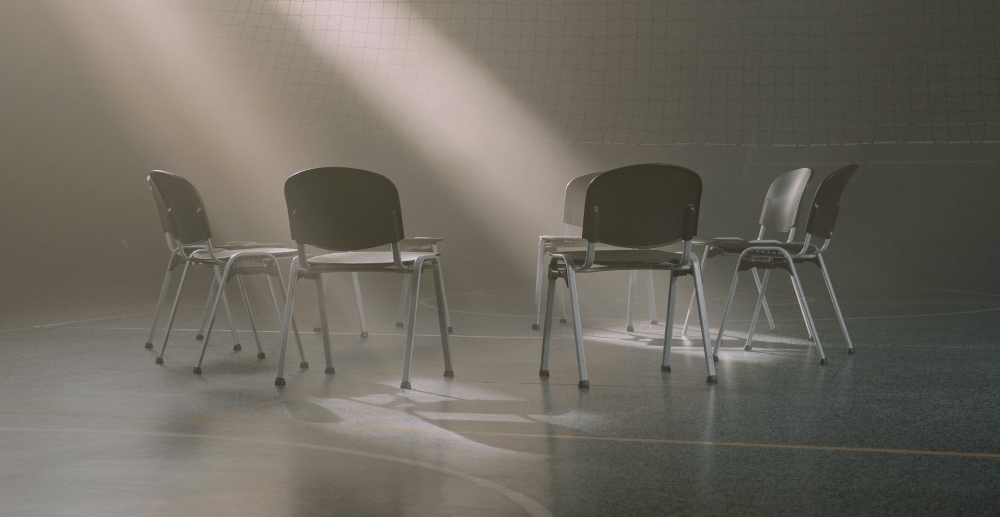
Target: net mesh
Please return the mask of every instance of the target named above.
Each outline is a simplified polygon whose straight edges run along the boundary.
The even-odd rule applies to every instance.
[[[192,59],[205,59],[225,80],[219,85],[252,100],[245,105],[270,119],[369,132],[394,133],[418,130],[394,113],[392,106],[416,96],[443,96],[440,70],[437,55],[446,46],[458,49],[485,71],[554,134],[567,141],[646,145],[712,144],[746,146],[794,146],[932,142],[1000,142],[999,8],[994,0],[747,0],[725,1],[699,0],[368,0],[346,1],[182,0],[172,4],[190,37],[178,43]],[[79,54],[82,50],[68,32],[56,37],[48,69],[51,104],[117,103]],[[154,107],[172,105],[162,99],[176,94],[148,79],[157,63],[144,54],[140,43],[123,40],[119,50],[102,57],[104,62],[120,69],[116,80],[135,91],[128,102]],[[94,0],[92,9],[111,9],[112,0]],[[511,129],[517,139],[536,137]]]

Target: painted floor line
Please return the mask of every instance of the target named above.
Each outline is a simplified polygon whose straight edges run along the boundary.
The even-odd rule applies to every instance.
[[[115,434],[217,440],[301,448],[351,455],[423,468],[462,479],[496,492],[522,507],[532,517],[555,517],[548,509],[530,497],[499,483],[454,469],[418,460],[344,448],[303,443],[230,436],[184,433],[97,429],[61,429],[39,428],[0,428],[0,432],[52,432],[94,434]]]

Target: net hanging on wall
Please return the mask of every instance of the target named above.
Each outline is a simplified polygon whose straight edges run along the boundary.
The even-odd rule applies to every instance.
[[[193,59],[205,59],[226,80],[219,85],[253,99],[247,107],[270,119],[369,132],[396,133],[419,130],[393,112],[395,103],[447,94],[437,57],[443,47],[453,47],[464,53],[550,130],[567,141],[643,145],[835,145],[932,142],[1000,142],[1000,9],[993,0],[948,1],[778,0],[592,0],[357,0],[187,0],[173,4],[191,37],[177,44]],[[66,34],[53,44],[48,68],[50,101],[54,106],[115,102],[79,54],[79,48]],[[148,79],[157,62],[144,58],[141,42],[122,41],[120,54],[105,56],[108,66],[119,67],[133,92],[128,101],[150,107],[175,105],[162,100],[176,94]],[[109,8],[116,0],[95,0],[93,9]],[[513,138],[540,137],[511,128]]]

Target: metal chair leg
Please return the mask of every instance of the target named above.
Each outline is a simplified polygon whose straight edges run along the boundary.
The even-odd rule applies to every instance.
[[[665,327],[661,371],[667,372],[671,371],[670,361],[673,331],[674,316],[676,300],[676,292],[677,276],[676,272],[671,271],[669,283],[668,296],[667,311],[665,319]]]
[[[848,332],[844,318],[843,318],[840,306],[835,294],[825,262],[821,254],[818,257],[821,271],[829,293],[846,342],[848,346],[848,354],[854,354],[854,348]]]
[[[769,279],[771,270],[766,270],[764,273],[763,279],[758,286],[759,292],[755,306],[746,343],[744,348],[747,352],[752,350],[752,342],[765,296],[765,293]],[[756,273],[756,269],[752,271]]]
[[[532,330],[540,330],[541,304],[541,300],[544,264],[545,246],[544,239],[539,238],[536,272],[535,291],[535,312],[535,319],[532,325]]]
[[[322,332],[321,323],[321,316],[318,307],[317,311],[313,329],[313,332],[318,333]],[[322,278],[321,286],[324,296],[326,291],[327,282],[325,277]]]
[[[261,345],[252,310],[249,297],[248,295],[241,275],[237,275],[236,278],[241,295],[249,317],[251,328],[256,345],[258,349],[257,359],[265,359],[265,354]]]
[[[326,364],[326,368],[325,373],[330,374],[334,374],[335,370],[332,364],[332,359],[329,336],[329,332],[325,302],[325,290],[323,287],[322,275],[318,275],[315,279],[318,301],[318,308],[320,319],[321,334],[323,345]]]
[[[693,286],[692,292],[681,333],[681,336],[686,336],[689,324],[689,320],[696,300],[696,290]],[[702,274],[703,275],[707,262],[709,247],[707,244],[703,251],[700,266]]]
[[[567,263],[566,268],[569,286],[571,303],[571,312],[574,328],[574,335],[576,347],[579,374],[580,378],[578,387],[582,389],[589,388],[589,381],[587,376],[587,372],[583,342],[583,335],[578,293],[575,272],[571,266]]]
[[[361,329],[361,338],[367,338],[369,334],[367,328],[365,318],[363,302],[358,274],[357,272],[353,272],[352,277],[356,299],[359,312],[359,317]]]
[[[656,309],[655,292],[653,270],[648,270],[648,282],[647,293],[649,305],[650,325],[658,325]]]
[[[569,321],[567,311],[567,306],[565,298],[565,292],[568,288],[568,283],[565,288],[558,288],[560,302],[561,312],[562,317],[559,322],[562,323],[568,323]]]
[[[695,280],[696,291],[698,299],[699,315],[702,333],[702,338],[708,375],[707,382],[712,383],[717,382],[717,375],[715,365],[715,355],[710,360],[709,355],[711,353],[710,334],[705,296],[701,271],[695,259],[692,269]],[[720,328],[720,338],[721,336],[721,326]]]
[[[635,288],[637,272],[633,269],[630,273],[627,306],[627,317],[626,332],[634,332],[634,300]]]
[[[447,305],[446,301],[442,274],[439,260],[435,259],[434,269],[435,291],[442,344],[442,348],[445,367],[444,377],[454,377],[454,375],[451,359],[449,341],[449,328],[447,318]]]
[[[305,358],[303,349],[296,323],[292,318],[292,327],[294,334],[301,361],[300,368],[307,369],[309,365]],[[282,312],[278,303],[272,281],[268,274],[266,277],[279,324],[279,327],[283,325]],[[276,268],[278,272],[279,284],[283,298],[287,304],[287,298],[284,291],[284,281],[279,268],[276,264]]]
[[[217,311],[220,299],[222,300],[227,309],[227,313],[230,317],[232,327],[231,313],[229,313],[225,295],[225,278],[227,278],[232,265],[232,258],[225,266],[224,271],[220,272],[218,266],[213,268],[216,280],[219,284],[219,288],[216,293],[212,306],[212,312],[213,316],[210,321],[210,323],[205,335],[198,362],[193,371],[196,374],[201,374],[203,361],[212,332],[214,324],[215,315]],[[236,329],[233,329],[234,334]]]
[[[242,349],[234,321],[230,305],[228,301],[228,297],[225,291],[225,280],[226,276],[222,276],[217,279],[219,284],[218,289],[221,294],[223,306],[229,321],[231,333],[235,344],[234,343],[233,351],[239,351]],[[217,309],[217,305],[213,312],[213,318],[211,319],[210,328],[214,321],[214,313]],[[218,277],[218,266],[214,267],[216,274]],[[211,331],[211,327],[208,332],[209,334]]]
[[[815,340],[810,327],[806,322],[805,311],[803,307],[804,294],[799,291],[795,286],[795,282],[792,282],[793,291],[796,297],[796,300],[801,314],[803,318],[803,323],[805,324],[809,340]]]
[[[286,384],[283,374],[290,328],[293,321],[294,300],[299,260],[298,256],[294,256],[291,262],[290,273],[286,294],[285,313],[282,319],[282,330],[279,351],[279,356],[275,382],[275,386],[285,386]]]
[[[803,295],[803,309],[805,312],[808,324],[814,337],[814,344],[821,357],[820,364],[824,365],[828,363],[826,358],[820,342],[820,338],[816,330],[815,324],[807,303]],[[786,254],[786,259],[789,263],[795,287],[798,291],[804,294],[798,274],[793,262],[790,256]]]
[[[440,285],[441,291],[441,297],[444,310],[445,319],[448,333],[453,334],[453,328],[445,288],[443,278],[443,267],[441,263],[440,255],[436,257],[437,269],[437,274],[441,279]]]
[[[762,306],[771,332],[775,332],[776,328],[770,309],[770,308],[765,295],[762,299]],[[762,281],[756,269],[751,269],[759,294],[762,294]]]
[[[401,328],[405,327],[404,320],[406,313],[407,304],[410,286],[410,273],[403,274],[403,279],[399,303],[397,310],[396,327]]]
[[[725,325],[735,294],[739,278],[739,270],[737,269],[734,275],[729,294],[720,325],[719,327],[717,339],[713,353],[713,360],[718,362],[718,353],[723,338]]]
[[[213,275],[212,280],[204,309],[203,310],[202,319],[196,336],[196,340],[200,341],[204,339],[204,333],[212,315],[210,314],[211,304],[217,285],[214,274]]]
[[[541,361],[539,373],[539,377],[549,377],[549,355],[551,340],[553,314],[556,285],[558,278],[554,277],[549,277],[548,288],[546,299],[546,304],[542,345]]]
[[[178,305],[190,264],[190,262],[185,262],[180,281],[177,290],[170,314],[162,346],[159,354],[155,361],[158,364],[163,364],[163,358],[165,350],[175,318]]]
[[[417,312],[419,301],[419,287],[423,264],[424,260],[422,256],[415,261],[413,268],[410,291],[410,298],[409,315],[406,339],[404,350],[403,372],[400,387],[402,389],[411,389],[411,384],[409,378],[410,369],[412,360],[413,344]]]
[[[149,335],[145,344],[145,349],[153,349],[153,341],[160,314],[161,307],[165,299],[166,294],[169,288],[172,271],[169,267],[173,265],[173,260],[171,260],[167,269],[155,309],[150,331]]]

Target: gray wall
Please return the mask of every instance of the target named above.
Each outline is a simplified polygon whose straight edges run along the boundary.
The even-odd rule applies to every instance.
[[[755,2],[752,13],[725,2],[663,4],[613,3],[605,10],[562,4],[479,3],[460,13],[433,2],[392,4],[412,20],[422,15],[538,119],[545,133],[561,135],[561,141],[542,144],[530,133],[512,135],[498,149],[511,176],[462,168],[442,175],[439,161],[414,144],[412,121],[394,122],[391,105],[335,88],[336,70],[326,79],[286,73],[297,65],[280,60],[286,46],[293,58],[304,43],[283,33],[262,50],[253,75],[234,65],[243,51],[251,63],[256,47],[238,45],[248,30],[233,30],[240,18],[209,16],[215,4],[192,2],[179,16],[196,29],[215,24],[226,28],[176,45],[180,51],[233,58],[219,66],[232,81],[218,85],[223,93],[249,84],[250,115],[185,107],[185,91],[156,84],[177,71],[137,41],[135,50],[107,44],[94,52],[62,1],[0,3],[0,235],[4,243],[1,310],[31,310],[61,304],[152,304],[167,254],[144,177],[151,169],[166,169],[189,177],[203,192],[219,239],[288,240],[280,185],[290,172],[313,166],[335,164],[367,168],[390,176],[402,192],[407,234],[444,236],[450,284],[456,289],[496,286],[530,287],[537,234],[561,232],[562,184],[578,174],[639,162],[669,162],[691,167],[706,180],[700,235],[753,235],[763,194],[774,175],[806,165],[823,175],[848,162],[862,167],[847,191],[829,262],[839,285],[912,286],[998,292],[1000,281],[993,259],[998,251],[998,118],[996,14],[989,2],[952,12],[950,3],[923,3],[920,12],[897,2],[879,2],[868,15],[860,3],[840,2],[838,15],[813,3],[803,12],[791,2]],[[850,19],[866,19],[849,41],[816,24],[826,16],[842,29]],[[404,92],[403,99],[450,91],[416,65],[414,85],[426,80],[431,92]],[[189,50],[199,41],[231,41],[231,47]],[[99,9],[114,2],[94,3],[92,16],[114,25]],[[216,130],[234,127],[247,131],[225,140]],[[363,69],[363,85],[379,80],[377,69]],[[836,77],[837,88],[819,86],[816,77]],[[558,157],[570,156],[587,171],[572,167]],[[667,33],[647,21],[660,16]],[[261,141],[278,149],[261,153]],[[540,145],[554,151],[535,155]]]

